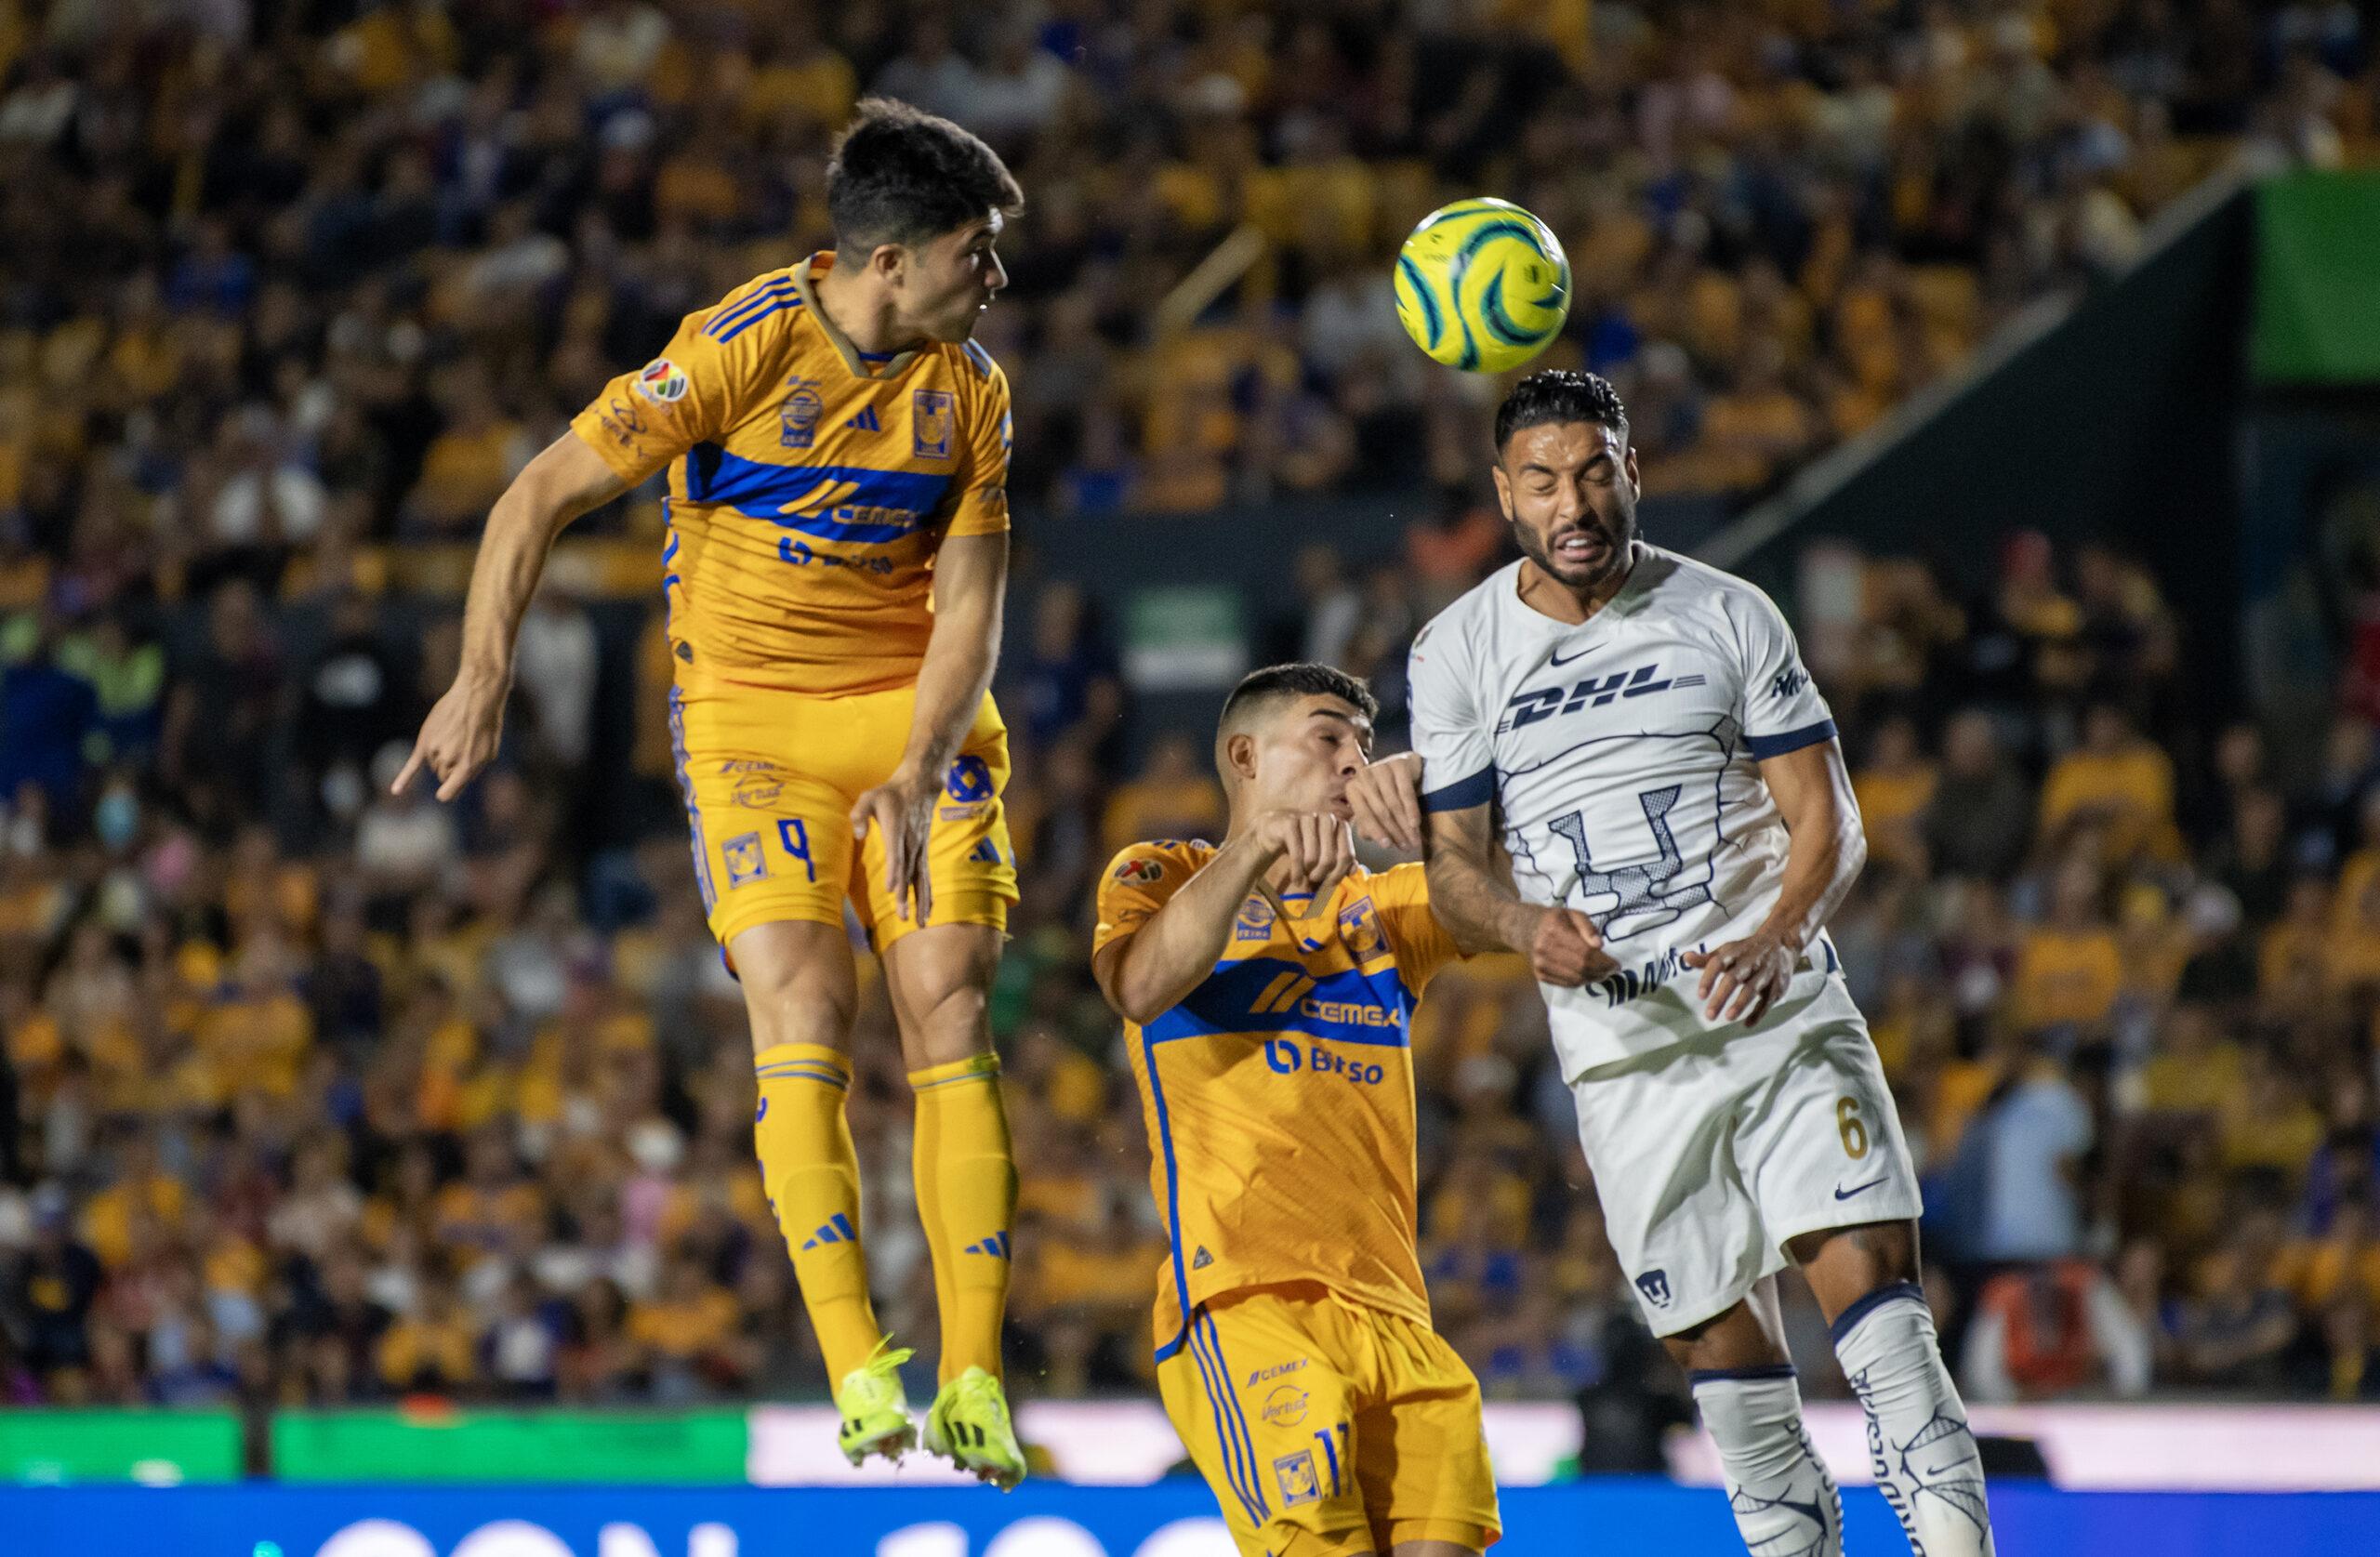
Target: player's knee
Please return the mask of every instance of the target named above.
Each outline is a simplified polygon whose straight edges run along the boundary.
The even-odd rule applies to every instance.
[[[1914,1221],[1889,1221],[1816,1232],[1792,1241],[1788,1251],[1804,1269],[1815,1293],[1828,1311],[1837,1313],[1868,1294],[1891,1286],[1920,1281],[1918,1234]]]
[[[787,1042],[847,1049],[857,999],[848,947],[838,926],[831,936],[807,933],[826,927],[768,923],[736,936],[733,948],[735,970],[743,989],[756,1051]]]
[[[923,1069],[958,1062],[990,1051],[987,989],[972,984],[960,984],[938,992],[927,1001],[913,1007],[913,1018],[901,1034],[905,1057],[911,1069]]]
[[[1720,1314],[1661,1339],[1665,1349],[1680,1368],[1690,1375],[1775,1367],[1791,1362],[1781,1337],[1773,1331],[1752,1301],[1737,1302]]]
[[[978,926],[949,926],[918,930],[896,943],[887,960],[896,1009],[900,1012],[905,1059],[913,1070],[951,1063],[990,1051],[989,993],[998,967],[998,934]]]

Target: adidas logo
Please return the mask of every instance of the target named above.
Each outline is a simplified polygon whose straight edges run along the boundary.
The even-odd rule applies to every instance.
[[[1196,1250],[1191,1268],[1195,1270],[1204,1270],[1214,1263],[1213,1257],[1205,1247],[1199,1246]]]
[[[848,429],[871,432],[881,431],[881,426],[872,406],[863,408],[858,414],[848,419],[844,425]]]
[[[964,1252],[986,1255],[1001,1259],[1011,1259],[1010,1234],[1006,1232],[1000,1232],[976,1243],[966,1246]]]
[[[809,1240],[800,1245],[801,1249],[806,1250],[827,1245],[857,1242],[856,1233],[843,1213],[836,1213],[828,1222],[820,1226]]]

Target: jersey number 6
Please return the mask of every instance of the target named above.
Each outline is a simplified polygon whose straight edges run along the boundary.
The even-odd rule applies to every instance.
[[[1869,1150],[1869,1137],[1867,1128],[1859,1114],[1858,1099],[1850,1096],[1838,1098],[1836,1112],[1838,1129],[1844,1151],[1849,1157],[1856,1161],[1864,1157]]]

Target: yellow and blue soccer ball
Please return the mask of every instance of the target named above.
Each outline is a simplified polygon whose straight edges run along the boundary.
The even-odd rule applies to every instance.
[[[1500,373],[1518,366],[1539,354],[1560,333],[1568,313],[1571,282],[1567,258],[1552,231],[1534,215],[1512,202],[1476,197],[1449,204],[1426,217],[1406,239],[1395,265],[1395,290],[1398,318],[1412,339],[1435,361],[1467,372]]]

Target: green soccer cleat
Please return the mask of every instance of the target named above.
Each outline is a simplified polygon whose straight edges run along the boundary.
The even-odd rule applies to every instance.
[[[896,1463],[917,1442],[898,1369],[914,1355],[912,1350],[892,1348],[889,1339],[882,1341],[866,1364],[845,1375],[835,1397],[839,1418],[839,1446],[854,1468],[872,1455],[880,1455]]]
[[[981,1367],[972,1367],[941,1388],[929,1412],[923,1438],[926,1448],[1005,1491],[1012,1490],[1025,1477],[1025,1463],[1014,1432],[1001,1382]]]

